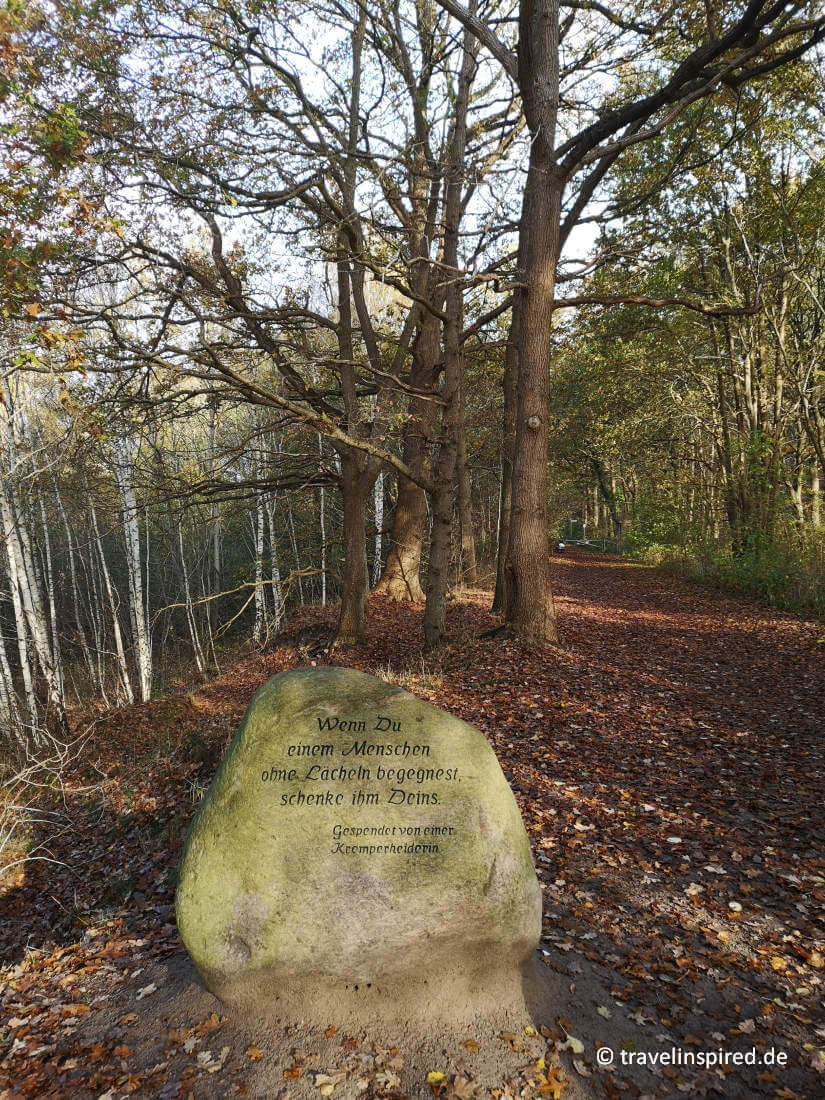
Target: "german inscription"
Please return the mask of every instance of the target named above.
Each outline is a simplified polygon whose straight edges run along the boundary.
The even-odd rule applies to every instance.
[[[394,998],[411,985],[471,971],[486,983],[489,966],[516,967],[532,953],[539,936],[541,901],[528,839],[515,801],[490,745],[479,730],[393,686],[354,670],[332,667],[290,670],[270,679],[256,694],[191,827],[178,882],[176,916],[183,941],[209,988],[226,1000],[294,995],[303,1007],[321,990],[381,982]],[[429,1012],[430,986],[422,986]]]
[[[285,811],[305,807],[329,808],[342,810],[379,808],[385,806],[436,807],[444,804],[444,785],[461,783],[460,766],[447,766],[434,759],[433,746],[423,738],[406,737],[403,722],[379,713],[369,720],[344,716],[316,716],[317,736],[324,740],[297,740],[285,744],[282,757],[261,771],[261,781],[272,789],[273,798]],[[438,854],[445,841],[456,835],[456,827],[447,823],[391,823],[371,814],[362,821],[336,820],[328,830],[333,855],[415,855]],[[382,734],[391,734],[396,740],[382,740]],[[335,740],[325,739],[335,733]]]

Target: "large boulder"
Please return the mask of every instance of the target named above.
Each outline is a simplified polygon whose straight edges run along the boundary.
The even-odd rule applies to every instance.
[[[480,731],[398,688],[357,671],[330,667],[291,671],[272,678],[256,694],[189,832],[177,889],[177,921],[183,941],[206,985],[224,1000],[310,1004],[333,990],[380,989],[392,996],[441,984],[494,987],[493,974],[516,971],[538,944],[542,903],[526,833],[515,801],[491,747]]]

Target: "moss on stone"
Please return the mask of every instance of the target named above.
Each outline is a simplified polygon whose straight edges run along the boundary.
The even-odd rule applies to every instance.
[[[264,971],[274,983],[320,979],[365,982],[453,965],[467,952],[489,952],[492,959],[522,960],[534,947],[539,935],[541,903],[529,845],[516,803],[490,745],[478,730],[397,688],[359,672],[340,668],[294,670],[272,678],[257,692],[189,832],[177,892],[177,919],[183,941],[207,984],[214,989]],[[414,775],[402,781],[378,779],[379,769],[443,769],[439,778]],[[369,770],[369,779],[323,781],[321,768],[359,768]],[[333,805],[293,804],[303,796],[333,798]],[[412,795],[413,804],[388,802],[392,788]],[[358,791],[379,797],[379,803],[351,804]],[[335,833],[335,828],[383,830],[380,835]],[[381,755],[369,746],[385,746]]]

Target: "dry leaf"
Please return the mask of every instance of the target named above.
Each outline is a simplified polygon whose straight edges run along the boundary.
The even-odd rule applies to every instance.
[[[552,1066],[547,1072],[547,1082],[540,1087],[539,1094],[543,1096],[550,1096],[554,1100],[560,1100],[563,1091],[569,1083],[567,1079],[563,1077],[560,1067]]]
[[[568,1034],[565,1044],[561,1044],[559,1049],[569,1051],[576,1056],[584,1053],[584,1044],[578,1039]]]
[[[430,1071],[426,1077],[426,1082],[430,1087],[434,1094],[438,1095],[446,1089],[447,1081],[447,1077],[443,1072],[437,1071]]]

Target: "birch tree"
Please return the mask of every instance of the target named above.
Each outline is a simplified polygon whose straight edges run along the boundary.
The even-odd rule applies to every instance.
[[[8,382],[4,377],[0,406],[0,519],[7,560],[8,573],[17,624],[18,646],[29,714],[31,736],[37,744],[42,738],[37,719],[36,695],[28,648],[29,639],[44,681],[48,703],[47,717],[62,733],[68,730],[62,682],[36,568],[28,519],[17,484],[24,469],[24,455],[21,451],[22,434],[20,405]]]
[[[113,468],[120,498],[123,534],[126,553],[130,616],[141,701],[146,703],[151,698],[152,684],[152,662],[151,629],[145,601],[141,555],[138,506],[133,484],[134,467],[138,452],[138,442],[125,436],[116,440],[113,446]]]

